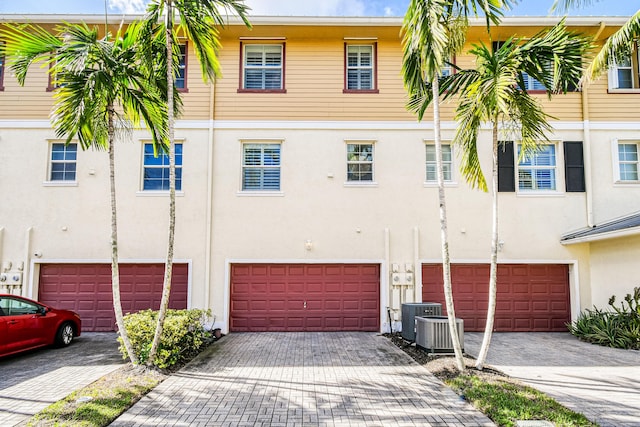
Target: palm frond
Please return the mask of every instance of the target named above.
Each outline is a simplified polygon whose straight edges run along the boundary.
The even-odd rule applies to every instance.
[[[628,58],[633,49],[633,45],[640,37],[640,8],[624,25],[605,41],[602,47],[589,66],[586,73],[588,78],[594,79],[607,70],[614,60],[620,60],[624,58]]]

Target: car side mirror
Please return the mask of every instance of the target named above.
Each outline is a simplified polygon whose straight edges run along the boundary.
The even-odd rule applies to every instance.
[[[38,310],[38,314],[42,315],[42,316],[46,315],[47,311],[48,311],[46,307],[40,307]]]

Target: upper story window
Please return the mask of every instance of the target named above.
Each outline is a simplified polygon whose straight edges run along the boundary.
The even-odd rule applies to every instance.
[[[345,92],[373,91],[377,91],[376,70],[375,60],[377,44],[345,44]]]
[[[154,153],[153,144],[145,142],[143,156],[143,178],[142,189],[146,191],[169,191],[169,174],[170,170],[169,163],[169,155],[163,152],[159,152],[157,156]],[[176,190],[180,191],[182,188],[183,143],[175,143],[175,150],[176,178]]]
[[[613,61],[609,69],[608,77],[609,89],[627,89],[636,90],[640,89],[640,82],[638,64],[639,58],[637,44],[634,43],[633,51],[630,56],[621,60]]]
[[[373,143],[347,143],[347,181],[352,182],[373,182],[374,174],[373,176],[374,148]]]
[[[188,46],[186,42],[179,44],[179,52],[178,72],[175,78],[175,87],[180,91],[188,91],[187,86],[187,68],[188,50]]]
[[[432,144],[426,144],[426,183],[436,183],[437,181],[436,147]],[[443,174],[445,182],[453,182],[453,156],[451,144],[442,144],[442,154]]]
[[[50,155],[49,178],[50,181],[76,181],[77,143],[71,143],[67,144],[63,143],[52,143]]]
[[[640,167],[639,158],[639,142],[617,142],[617,164],[619,173],[618,178],[619,181],[630,182],[639,182],[639,165]]]
[[[284,90],[284,44],[244,44],[242,48],[243,49],[242,72],[242,85],[241,90],[248,91],[273,91],[280,92]]]
[[[556,176],[556,149],[555,145],[544,145],[539,150],[529,153],[525,153],[524,157],[519,161],[517,166],[518,188],[521,191],[554,191],[557,189]],[[518,144],[518,156],[520,157],[522,146]]]
[[[1,52],[0,54],[0,91],[4,90],[3,81],[4,83],[4,78],[5,58],[4,56]],[[0,46],[1,47],[4,46],[4,42],[0,41]],[[2,53],[2,49],[0,48],[0,53],[1,51]]]
[[[268,143],[264,144],[250,143],[244,143],[243,148],[242,175],[242,191],[280,191],[281,173],[281,144],[277,143]]]

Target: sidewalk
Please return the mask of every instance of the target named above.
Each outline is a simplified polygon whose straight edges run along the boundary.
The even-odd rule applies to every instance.
[[[640,351],[615,349],[591,344],[580,341],[569,333],[494,333],[486,363],[549,395],[567,407],[586,416],[603,427],[623,427],[640,426]],[[481,343],[482,333],[465,333],[465,351],[473,356],[477,356]]]

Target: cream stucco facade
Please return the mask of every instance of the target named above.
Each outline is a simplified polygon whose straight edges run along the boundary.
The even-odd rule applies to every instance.
[[[387,306],[397,322],[401,302],[422,302],[421,264],[440,262],[437,188],[425,178],[425,147],[434,137],[429,111],[421,124],[405,111],[401,68],[400,19],[394,18],[255,18],[252,32],[235,23],[222,32],[221,62],[224,76],[213,85],[202,84],[194,54],[189,55],[188,90],[184,116],[176,125],[176,136],[183,145],[183,186],[177,197],[176,261],[189,264],[188,307],[212,308],[218,328],[229,331],[231,266],[240,263],[367,263],[380,265],[380,330],[388,329]],[[632,229],[628,237],[561,245],[560,240],[565,234],[640,211],[640,182],[620,182],[617,175],[617,141],[640,142],[640,91],[622,94],[608,93],[605,77],[582,91],[543,101],[553,116],[556,184],[554,191],[527,192],[518,190],[499,194],[501,248],[498,262],[508,264],[567,264],[572,319],[584,308],[604,307],[612,294],[622,297],[637,285],[640,229]],[[6,69],[0,100],[0,145],[5,166],[0,169],[0,192],[4,198],[0,212],[0,261],[7,272],[23,273],[22,285],[11,290],[38,298],[40,264],[108,262],[110,223],[107,153],[79,150],[76,179],[72,183],[48,181],[51,143],[58,141],[46,116],[51,100],[44,88],[43,70],[37,69],[25,88],[20,88]],[[120,257],[122,262],[164,262],[168,207],[166,192],[142,190],[143,144],[148,136],[144,130],[135,130],[117,142],[116,157]],[[469,187],[457,171],[454,146],[453,177],[446,190],[451,256],[454,263],[488,263],[490,247],[491,195]],[[241,93],[241,45],[262,41],[286,43],[285,93]],[[243,191],[243,146],[247,144],[278,144],[281,150],[279,189],[272,191]],[[376,42],[377,93],[343,93],[344,45],[354,40]],[[583,142],[586,192],[565,192],[563,142]],[[373,144],[373,180],[356,183],[347,179],[347,144]],[[620,25],[620,20],[600,18],[575,18],[573,26],[603,38]],[[538,28],[531,20],[511,18],[494,35],[533,34]],[[487,128],[478,136],[484,172],[491,170],[490,133]],[[455,133],[452,104],[444,105],[443,140],[450,141]],[[395,285],[391,281],[394,264],[415,274],[407,284]],[[478,42],[480,23],[470,29],[471,43]],[[24,103],[38,105],[36,116],[24,112]],[[470,57],[463,52],[455,63],[473,65]]]

